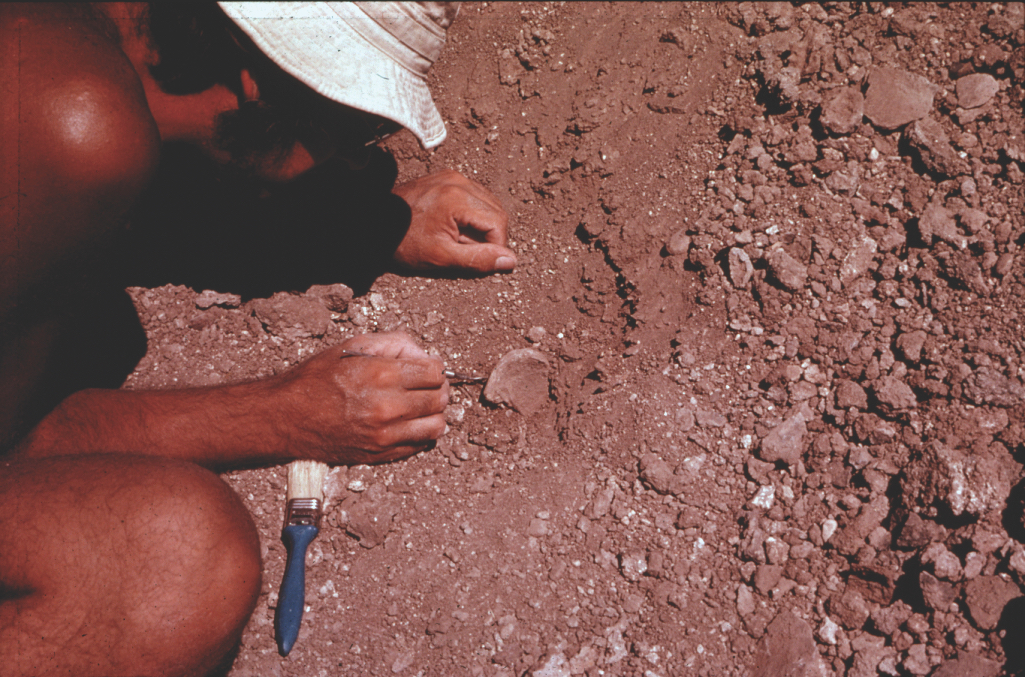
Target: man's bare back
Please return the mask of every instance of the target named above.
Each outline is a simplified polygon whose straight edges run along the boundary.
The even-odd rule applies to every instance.
[[[60,391],[47,381],[62,338],[75,331],[76,311],[95,267],[113,264],[110,247],[156,168],[161,140],[194,143],[220,162],[229,160],[213,141],[217,115],[260,97],[260,81],[244,69],[234,86],[217,85],[194,95],[168,95],[147,70],[157,59],[146,37],[145,5],[112,3],[101,7],[24,4],[0,5],[0,512],[0,675],[207,674],[229,652],[251,612],[260,586],[259,544],[251,519],[233,493],[209,469],[274,464],[305,457],[332,463],[383,462],[415,454],[444,432],[448,386],[440,365],[404,335],[363,335],[265,381],[205,389],[148,392],[90,389],[68,394],[49,414],[42,394]],[[413,221],[395,259],[410,266],[454,267],[485,272],[511,269],[516,260],[505,247],[506,217],[495,197],[453,172],[444,172],[394,189],[410,205]],[[288,152],[255,164],[265,178],[288,181],[324,159],[328,151],[296,143]],[[340,360],[342,349],[374,356]]]

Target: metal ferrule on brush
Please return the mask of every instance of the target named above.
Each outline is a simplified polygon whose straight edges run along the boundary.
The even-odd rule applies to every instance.
[[[298,525],[311,525],[319,528],[322,515],[321,502],[318,498],[296,498],[288,501],[285,516],[285,526]]]

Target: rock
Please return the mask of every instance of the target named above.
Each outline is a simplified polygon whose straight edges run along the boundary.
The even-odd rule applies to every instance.
[[[882,634],[888,636],[893,635],[910,617],[912,613],[912,608],[901,599],[891,605],[877,607],[872,610],[870,615],[876,629]]]
[[[845,410],[854,407],[863,410],[867,408],[868,404],[867,392],[860,385],[849,380],[840,380],[837,385],[835,394],[836,398],[836,408]]]
[[[278,292],[268,299],[258,299],[251,302],[250,307],[253,313],[271,334],[292,339],[322,336],[334,330],[330,311],[319,302],[285,292]]]
[[[532,343],[535,344],[541,343],[547,335],[545,328],[540,326],[536,326],[530,328],[526,334],[526,338]]]
[[[740,584],[737,591],[737,613],[743,617],[749,615],[755,611],[756,607],[754,598],[750,588],[746,585]]]
[[[615,495],[615,489],[612,485],[608,485],[597,492],[595,496],[588,505],[585,511],[585,516],[591,519],[599,519],[607,514]]]
[[[873,69],[868,79],[869,84],[864,103],[864,113],[875,126],[885,130],[893,130],[928,115],[933,106],[933,101],[937,88],[923,77],[898,69],[884,67]]]
[[[923,331],[912,331],[903,333],[899,335],[896,341],[896,346],[903,356],[905,360],[913,364],[917,364],[921,357],[921,352],[928,335]]]
[[[926,208],[919,218],[919,230],[923,240],[927,246],[931,246],[936,238],[947,242],[956,248],[963,249],[967,244],[967,239],[960,233],[955,223],[955,214],[936,202],[932,202]]]
[[[827,616],[819,628],[816,634],[823,643],[836,646],[837,641],[837,632],[840,631],[840,626]]]
[[[1016,584],[999,576],[980,576],[969,581],[965,586],[965,602],[969,613],[976,626],[980,629],[986,631],[995,629],[999,622],[1004,608],[1011,600],[1022,596],[1022,592]]]
[[[909,466],[902,488],[906,504],[928,506],[938,500],[946,504],[954,515],[977,515],[1003,511],[1006,506],[1006,499],[1021,467],[1002,444],[995,442],[984,450],[977,447],[968,450],[951,447],[938,439],[925,446],[919,462]],[[904,540],[902,532],[898,545]]]
[[[233,294],[220,293],[210,290],[205,290],[197,296],[195,302],[196,306],[201,309],[207,309],[215,305],[231,308],[239,307],[241,303],[241,296]]]
[[[829,609],[831,616],[835,617],[847,630],[859,630],[864,626],[870,615],[869,609],[863,598],[858,592],[846,591],[840,596],[829,598]]]
[[[659,493],[664,495],[672,492],[675,479],[672,468],[663,460],[656,455],[650,453],[644,455],[640,461],[640,476],[643,481]]]
[[[666,246],[667,252],[672,255],[676,255],[685,254],[689,251],[691,243],[691,239],[687,234],[685,230],[680,230],[673,234]]]
[[[548,375],[550,364],[545,355],[538,351],[530,348],[524,348],[511,351],[502,357],[491,374],[482,394],[484,399],[495,404],[508,406],[525,415],[531,415],[539,411],[548,399],[549,391]]]
[[[806,266],[793,258],[787,252],[780,248],[772,251],[766,255],[766,260],[773,275],[789,291],[795,292],[803,288],[808,274]]]
[[[834,540],[834,547],[843,554],[853,556],[864,546],[869,535],[885,520],[889,513],[889,502],[885,494],[876,494],[871,501],[861,506],[858,515],[843,528]]]
[[[771,590],[775,587],[782,577],[783,567],[779,565],[769,564],[761,564],[755,571],[753,582],[759,593],[767,596]]]
[[[759,450],[759,457],[763,460],[769,462],[783,461],[790,466],[796,466],[800,460],[804,449],[804,438],[807,433],[806,419],[803,413],[799,411],[788,419],[771,430],[762,441]]]
[[[696,419],[699,426],[704,427],[712,427],[721,428],[725,426],[728,420],[721,413],[701,409],[696,412]]]
[[[754,268],[749,255],[743,249],[737,248],[731,248],[729,251],[728,260],[730,280],[736,288],[742,288],[747,286],[754,272]]]
[[[879,379],[872,386],[873,393],[879,405],[886,411],[891,413],[903,410],[912,409],[917,406],[917,399],[912,389],[899,379],[890,376]]]
[[[536,669],[531,672],[532,677],[571,677],[571,673],[569,663],[566,658],[562,653],[554,653],[549,656],[547,661],[545,661],[541,667]]]
[[[941,125],[930,117],[926,117],[909,125],[905,131],[904,135],[909,147],[915,149],[926,168],[932,174],[950,177],[955,176],[961,172],[963,164],[957,156],[951,145],[948,137]]]
[[[846,286],[862,275],[867,272],[873,261],[878,245],[876,241],[868,237],[863,237],[851,250],[844,259],[839,272],[841,282]]]
[[[365,498],[356,502],[354,506],[345,510],[345,528],[348,533],[358,539],[360,546],[370,549],[383,543],[391,529],[393,518],[399,512],[399,507],[394,501],[386,499],[373,500],[369,498]]]
[[[902,664],[905,670],[916,677],[923,677],[929,673],[932,667],[924,644],[915,644],[909,648]]]
[[[928,572],[922,571],[919,575],[919,585],[926,605],[939,612],[947,612],[951,604],[956,598],[959,590],[953,585],[940,580]]]
[[[820,120],[823,127],[829,134],[840,135],[850,134],[860,123],[864,114],[864,98],[859,90],[854,87],[848,87],[841,90],[823,105]]]
[[[965,109],[977,108],[987,103],[999,90],[999,82],[991,75],[980,72],[962,77],[957,80],[955,87],[959,106]]]
[[[830,675],[817,650],[811,628],[807,623],[788,611],[782,611],[772,622],[759,642],[750,674],[751,677],[826,677]]]
[[[935,522],[924,520],[916,513],[912,512],[908,516],[896,541],[897,547],[907,550],[917,549],[926,545],[933,541],[943,541],[946,537],[946,529]]]
[[[940,579],[954,582],[960,579],[963,574],[962,566],[958,557],[947,549],[941,542],[933,542],[922,553],[920,559],[923,565],[932,564],[935,576]]]
[[[851,649],[855,652],[850,669],[846,672],[846,677],[877,677],[881,674],[892,675],[898,674],[895,668],[891,670],[885,667],[888,661],[896,668],[897,651],[892,647],[885,646],[885,639],[875,637],[865,632],[851,641]]]
[[[304,296],[317,300],[329,310],[337,313],[341,313],[345,312],[354,295],[353,290],[347,286],[341,283],[329,285],[313,285],[305,292]]]
[[[1021,406],[1021,402],[1025,399],[1025,387],[1019,380],[1009,378],[991,367],[979,367],[969,378],[964,381],[964,397],[977,406],[990,405],[1011,408]]]
[[[1002,667],[1000,663],[970,654],[960,654],[957,659],[945,661],[932,673],[931,677],[996,677],[1001,671]]]
[[[619,555],[620,570],[623,576],[630,581],[637,581],[647,570],[647,560],[644,552],[638,551],[633,551],[628,553],[623,553]]]

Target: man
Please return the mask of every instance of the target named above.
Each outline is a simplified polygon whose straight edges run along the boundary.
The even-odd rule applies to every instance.
[[[444,127],[425,87],[425,73],[440,51],[455,10],[447,4],[231,3],[210,7],[110,3],[96,6],[19,4],[0,7],[0,452],[0,517],[0,677],[31,675],[204,675],[217,668],[235,645],[259,595],[261,568],[257,531],[239,500],[210,469],[276,464],[306,457],[335,464],[395,460],[419,451],[443,433],[448,387],[440,365],[403,335],[363,335],[341,347],[374,356],[342,359],[335,348],[268,380],[215,388],[152,392],[88,389],[73,393],[39,420],[39,401],[61,377],[52,367],[75,327],[97,271],[114,265],[111,245],[155,171],[162,142],[189,142],[220,163],[234,164],[264,181],[289,182],[334,156],[355,167],[380,136],[405,126],[428,148],[444,140]],[[413,216],[394,257],[405,266],[453,268],[485,273],[512,270],[516,258],[506,247],[506,216],[493,195],[451,171],[394,188]],[[186,30],[177,47],[165,39],[177,26]]]

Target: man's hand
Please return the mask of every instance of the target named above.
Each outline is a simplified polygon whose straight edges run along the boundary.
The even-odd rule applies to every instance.
[[[361,334],[338,347],[326,350],[278,377],[276,386],[284,396],[280,426],[290,445],[289,454],[301,458],[315,458],[330,463],[374,463],[399,459],[417,453],[443,434],[446,428],[443,412],[448,403],[449,387],[440,361],[427,355],[407,336],[401,333]],[[363,353],[368,356],[349,356],[344,351]]]
[[[508,218],[497,198],[480,185],[451,170],[445,170],[393,188],[393,192],[407,202],[412,212],[410,228],[394,254],[395,261],[413,269],[454,268],[482,273],[509,272],[516,266],[516,256],[506,247]]]

